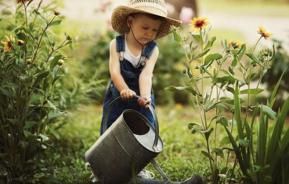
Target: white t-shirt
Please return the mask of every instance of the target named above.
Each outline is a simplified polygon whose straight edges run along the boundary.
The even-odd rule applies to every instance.
[[[129,49],[127,45],[126,38],[125,40],[125,49],[123,57],[131,63],[134,67],[138,66],[139,62],[140,62],[141,54],[140,52],[139,55],[136,56],[132,54],[132,53]]]

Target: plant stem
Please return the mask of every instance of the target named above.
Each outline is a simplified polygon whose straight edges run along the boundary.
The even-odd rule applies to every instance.
[[[262,36],[260,36],[253,48],[252,54],[254,52],[257,46],[262,38]]]
[[[53,17],[43,30],[37,44],[37,46],[33,55],[33,57],[31,61],[33,64],[35,60],[40,47],[40,45],[42,41],[43,37],[51,23],[52,23],[56,16],[53,16]]]

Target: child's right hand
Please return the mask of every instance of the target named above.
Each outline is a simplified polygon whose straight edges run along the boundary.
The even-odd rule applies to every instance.
[[[120,95],[123,100],[128,100],[134,97],[136,94],[134,91],[128,88],[129,89],[125,89],[121,90]]]

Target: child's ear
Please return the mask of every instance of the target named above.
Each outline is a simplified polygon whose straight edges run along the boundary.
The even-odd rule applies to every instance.
[[[127,19],[127,25],[130,29],[133,19],[133,17],[131,16],[130,15]]]

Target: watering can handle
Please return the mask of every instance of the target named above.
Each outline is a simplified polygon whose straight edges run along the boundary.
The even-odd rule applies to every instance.
[[[150,111],[153,116],[153,118],[155,121],[155,136],[153,145],[153,149],[156,151],[158,151],[157,148],[157,146],[159,138],[159,125],[157,116],[154,109],[153,108],[151,104],[149,107]]]
[[[152,115],[154,120],[155,120],[155,136],[153,146],[153,148],[156,152],[157,150],[157,146],[159,138],[159,127],[158,120],[154,109],[151,104],[149,107],[149,109]],[[108,106],[109,106],[108,111],[104,116],[103,123],[104,121],[106,125],[107,124],[108,116],[108,114],[110,110],[112,105],[117,101],[121,100],[121,98],[119,95],[118,97],[114,99],[114,100],[110,102]],[[102,131],[102,133],[104,132],[106,127],[101,127]],[[141,98],[140,96],[136,95],[133,96],[138,99]]]
[[[154,120],[155,120],[155,136],[153,146],[152,148],[156,151],[158,151],[157,148],[157,146],[159,138],[159,128],[158,119],[154,109],[152,105],[151,106],[150,104],[149,109],[152,115]],[[138,99],[141,98],[140,96],[136,95],[133,96]]]
[[[158,151],[157,148],[158,141],[159,137],[159,128],[158,119],[154,109],[152,105],[151,106],[150,104],[149,109],[152,115],[154,120],[155,120],[155,136],[153,146],[152,148],[156,151]],[[136,95],[133,96],[138,99],[141,98],[140,96]]]

